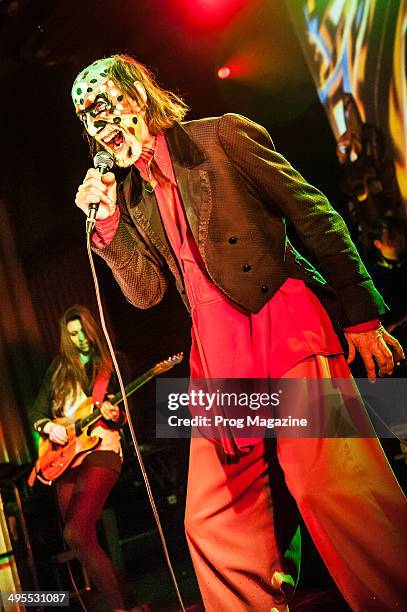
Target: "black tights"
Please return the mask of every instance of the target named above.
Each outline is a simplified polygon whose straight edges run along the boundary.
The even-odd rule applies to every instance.
[[[96,533],[96,524],[108,496],[118,478],[118,473],[100,466],[87,465],[86,460],[77,468],[68,470],[57,482],[57,493],[59,506],[64,524],[64,539],[80,560],[98,590],[104,594],[112,609],[119,608],[125,608],[124,598],[120,584],[120,579],[112,563],[99,544]]]

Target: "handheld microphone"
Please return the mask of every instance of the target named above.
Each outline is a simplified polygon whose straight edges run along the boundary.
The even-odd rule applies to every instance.
[[[96,153],[93,159],[93,163],[95,168],[101,173],[99,174],[104,174],[111,170],[114,164],[114,159],[112,153],[108,151],[103,150]],[[95,224],[96,216],[100,203],[100,202],[96,203],[93,203],[89,206],[87,219],[86,220],[86,233],[89,234],[93,229]]]

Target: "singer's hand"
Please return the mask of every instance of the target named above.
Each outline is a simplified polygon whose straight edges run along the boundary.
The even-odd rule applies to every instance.
[[[116,208],[116,191],[117,187],[114,174],[111,172],[101,175],[97,169],[91,167],[88,171],[83,182],[78,189],[75,200],[77,206],[87,215],[90,205],[96,203],[100,203],[96,218],[103,219],[110,217],[114,212]]]

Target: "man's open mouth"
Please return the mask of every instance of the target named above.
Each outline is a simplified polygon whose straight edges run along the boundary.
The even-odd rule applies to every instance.
[[[115,130],[115,131],[107,136],[108,137],[103,138],[103,142],[110,148],[114,150],[118,148],[122,145],[124,139],[121,130]]]

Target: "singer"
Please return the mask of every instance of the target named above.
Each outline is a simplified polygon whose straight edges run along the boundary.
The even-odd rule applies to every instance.
[[[114,175],[90,169],[78,189],[75,203],[87,214],[91,204],[100,203],[92,239],[94,249],[107,262],[127,299],[138,308],[148,308],[159,303],[169,283],[174,281],[192,317],[191,376],[196,378],[351,377],[331,320],[340,321],[349,344],[350,362],[358,349],[364,360],[370,380],[376,379],[375,361],[381,375],[392,373],[394,361],[403,357],[401,346],[381,325],[378,317],[387,310],[358,255],[343,221],[321,192],[311,185],[276,151],[266,129],[237,114],[183,122],[188,108],[178,96],[159,87],[146,67],[130,57],[119,55],[96,61],[79,73],[72,87],[73,104],[94,148],[111,151],[116,165],[130,169],[125,180],[117,189]],[[298,577],[299,555],[298,507],[327,567],[353,611],[403,610],[405,602],[404,575],[407,562],[405,501],[376,439],[278,439],[277,449],[267,449],[263,440],[224,439],[219,443],[202,438],[192,438],[185,530],[206,609],[213,612],[286,610]],[[328,281],[294,249],[286,236],[284,218],[290,219],[306,248],[315,257]]]

